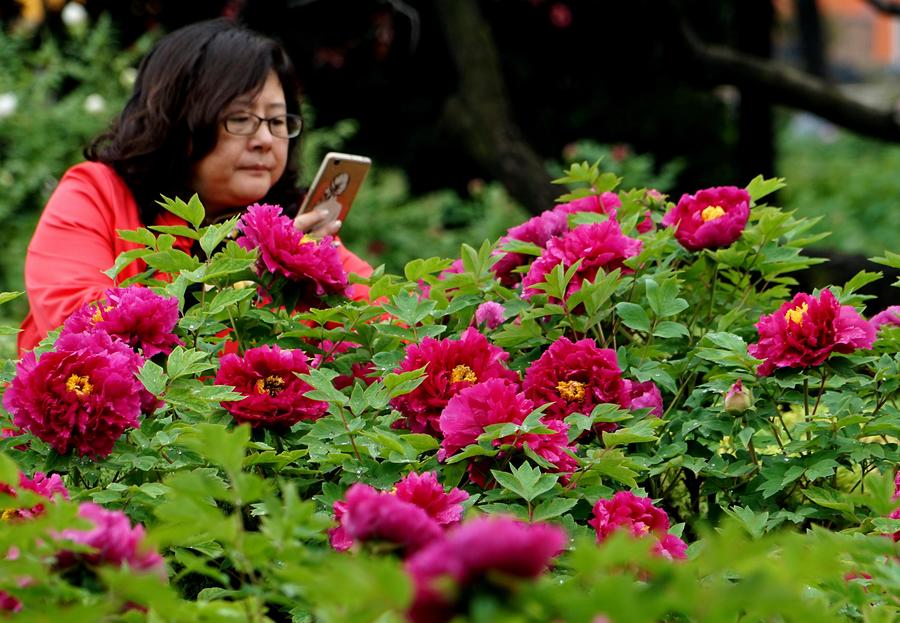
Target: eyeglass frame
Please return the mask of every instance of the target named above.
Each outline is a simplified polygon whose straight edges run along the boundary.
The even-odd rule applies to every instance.
[[[289,113],[285,113],[266,118],[255,114],[251,112],[236,112],[230,114],[223,118],[221,122],[226,132],[236,136],[253,136],[259,129],[263,122],[265,122],[271,135],[277,138],[288,139],[295,138],[301,134],[303,127],[303,120],[300,115]],[[241,133],[235,132],[228,127],[228,120],[238,116],[246,116],[256,118],[256,124],[252,131],[245,133]],[[298,124],[297,132],[292,135],[280,136],[273,131],[272,122],[279,119],[287,119],[289,118],[296,119]]]

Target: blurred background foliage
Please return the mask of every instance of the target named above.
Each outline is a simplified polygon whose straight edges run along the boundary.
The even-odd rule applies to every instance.
[[[186,23],[219,15],[239,16],[251,26],[281,38],[293,56],[304,86],[308,132],[304,132],[303,173],[308,184],[324,152],[338,150],[369,154],[376,163],[342,232],[345,243],[370,262],[398,272],[412,257],[457,256],[460,243],[499,238],[507,228],[550,206],[558,187],[534,195],[534,169],[512,173],[486,165],[460,136],[472,129],[459,122],[474,105],[464,86],[479,83],[466,74],[475,67],[459,64],[443,4],[430,2],[326,2],[223,0],[196,2],[87,0],[83,2],[0,0],[0,243],[6,252],[0,273],[0,290],[21,290],[24,251],[42,207],[64,169],[82,159],[82,150],[123,106],[139,59],[158,35]],[[675,5],[705,39],[763,55],[776,34],[771,4],[730,2],[632,3],[468,0],[457,6],[479,7],[498,56],[499,73],[478,79],[502,78],[496,89],[519,137],[536,155],[542,184],[558,174],[567,162],[603,158],[603,167],[623,177],[625,186],[654,186],[676,200],[682,193],[713,185],[748,183],[751,173],[776,173],[789,183],[777,201],[804,216],[822,216],[817,230],[835,233],[818,244],[821,253],[851,257],[851,275],[862,260],[846,254],[874,255],[900,246],[900,182],[894,172],[900,160],[900,146],[843,132],[816,118],[777,108],[773,123],[747,128],[754,101],[733,87],[713,88],[701,79],[704,70],[687,55],[670,18]],[[18,317],[26,312],[23,296],[3,312]]]

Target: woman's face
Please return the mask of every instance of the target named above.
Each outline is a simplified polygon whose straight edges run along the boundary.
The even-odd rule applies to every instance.
[[[217,141],[213,150],[192,166],[192,189],[199,194],[209,219],[245,207],[262,199],[283,174],[286,164],[289,140],[272,136],[267,123],[262,122],[254,135],[240,136],[228,133],[221,122],[218,127]],[[221,118],[240,112],[249,112],[264,118],[287,113],[285,95],[280,81],[275,73],[270,71],[261,91],[254,97],[249,94],[235,99],[222,111]]]

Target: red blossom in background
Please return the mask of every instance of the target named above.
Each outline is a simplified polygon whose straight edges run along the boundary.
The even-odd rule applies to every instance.
[[[254,204],[247,209],[238,225],[242,235],[236,240],[239,245],[248,249],[257,249],[259,253],[257,266],[259,270],[279,275],[303,288],[302,303],[311,304],[316,298],[331,294],[347,295],[348,285],[347,275],[341,263],[332,237],[326,236],[319,240],[310,239],[295,227],[291,218],[282,215],[282,208],[278,206]]]
[[[62,334],[101,330],[122,341],[148,358],[160,353],[169,354],[174,347],[183,343],[173,332],[179,318],[178,301],[175,297],[167,297],[158,295],[148,288],[136,286],[125,288],[114,288],[106,290],[104,299],[98,302],[85,305],[65,321]]]
[[[42,472],[35,472],[34,477],[30,478],[20,471],[18,490],[28,490],[53,502],[58,495],[68,501],[69,493],[58,474],[52,474],[48,476]],[[2,519],[7,520],[14,518],[19,519],[26,519],[34,517],[43,512],[45,506],[40,503],[29,508],[7,509],[2,512]],[[13,497],[17,497],[17,489],[5,484],[0,483],[0,492]]]
[[[437,459],[443,461],[475,442],[488,425],[506,423],[521,424],[534,409],[534,404],[523,395],[516,384],[504,379],[491,379],[460,391],[447,405],[440,417],[440,429],[444,436]],[[569,445],[567,435],[568,425],[563,422],[550,420],[543,422],[553,433],[521,433],[500,438],[493,441],[494,446],[512,445],[512,449],[520,449],[527,446],[536,454],[555,466],[556,471],[565,474],[573,472],[578,466],[577,460],[570,454],[575,449]],[[485,488],[490,477],[484,461],[469,465],[470,480]],[[493,461],[502,461],[506,452],[494,457]]]
[[[247,350],[242,357],[232,353],[222,357],[215,381],[216,385],[230,385],[235,387],[235,391],[245,396],[243,400],[222,402],[222,406],[239,422],[246,422],[253,426],[287,428],[302,420],[314,420],[323,416],[327,409],[327,403],[308,398],[303,395],[313,388],[296,374],[308,374],[310,370],[305,353],[299,349],[285,350],[273,345],[265,345]]]
[[[394,493],[398,499],[414,504],[424,510],[439,524],[445,527],[459,522],[462,516],[463,509],[461,503],[470,497],[467,493],[455,487],[447,491],[438,483],[436,472],[427,472],[421,475],[411,472],[396,484]]]
[[[805,368],[821,365],[832,352],[849,353],[859,348],[870,349],[875,339],[875,329],[850,306],[841,306],[828,289],[821,291],[819,298],[800,292],[790,301],[786,302],[773,314],[761,316],[756,326],[760,336],[759,342],[748,346],[748,351],[752,356],[764,360],[757,370],[758,375],[768,376],[777,368]]]
[[[567,537],[564,529],[547,524],[531,524],[507,517],[495,516],[474,519],[450,531],[444,539],[433,543],[410,558],[405,567],[415,584],[415,597],[407,616],[415,623],[440,623],[449,621],[457,614],[466,612],[468,604],[459,600],[468,593],[467,587],[492,588],[496,591],[502,591],[509,587],[492,584],[492,578],[499,574],[508,580],[531,580],[543,573],[566,545]],[[446,582],[452,582],[452,591],[441,590],[447,588]]]
[[[682,246],[691,251],[697,251],[705,248],[714,249],[729,246],[739,238],[745,228],[750,212],[750,197],[746,190],[731,186],[703,189],[692,195],[684,193],[676,206],[665,214],[662,221],[663,225],[676,228],[675,237]]]
[[[528,298],[541,292],[534,286],[545,281],[547,275],[560,263],[566,270],[581,259],[581,263],[568,286],[565,294],[566,298],[579,290],[584,280],[594,281],[599,271],[611,271],[620,267],[626,274],[633,271],[624,267],[623,261],[638,254],[643,246],[641,241],[624,235],[616,220],[610,219],[604,222],[580,225],[563,236],[550,241],[542,254],[532,265],[522,282],[523,288],[523,298]]]
[[[411,371],[426,366],[424,380],[415,390],[391,400],[391,405],[406,418],[395,425],[406,425],[412,432],[440,435],[439,419],[442,411],[452,397],[461,390],[488,379],[501,378],[517,381],[519,376],[505,366],[509,355],[500,348],[490,344],[485,336],[473,328],[469,328],[457,339],[437,339],[426,337],[418,344],[412,344],[407,347],[405,357],[394,372],[399,373]]]
[[[166,575],[165,565],[161,556],[144,544],[144,529],[142,525],[132,526],[128,516],[119,511],[108,510],[94,503],[81,503],[78,513],[79,517],[93,524],[92,528],[86,530],[73,528],[64,530],[59,534],[60,538],[93,548],[93,553],[85,553],[66,551],[59,554],[57,563],[63,568],[81,561],[94,565],[126,566],[134,570],[153,573],[164,579]]]
[[[566,337],[560,337],[526,370],[522,386],[526,397],[538,406],[547,403],[552,403],[545,413],[547,419],[561,420],[576,411],[589,416],[596,404],[611,403],[627,407],[630,401],[629,386],[622,378],[615,351],[598,347],[593,339],[587,338],[574,343]]]
[[[684,559],[687,546],[682,540],[674,535],[668,534],[669,520],[665,511],[654,506],[649,498],[637,496],[629,491],[619,491],[611,499],[601,499],[593,506],[593,516],[587,523],[595,529],[598,544],[602,542],[615,532],[626,530],[633,537],[641,538],[648,536],[657,540],[653,551],[661,556],[671,559]]]
[[[143,359],[124,343],[103,332],[68,334],[59,338],[54,351],[44,353],[38,361],[33,351],[26,353],[17,366],[17,373],[3,397],[3,405],[13,416],[14,424],[48,443],[61,455],[73,449],[78,455],[99,458],[109,455],[116,440],[129,428],[138,427],[143,398],[148,394],[135,375],[143,364]]]
[[[408,556],[424,546],[443,537],[443,528],[426,510],[411,502],[403,500],[388,492],[379,491],[364,483],[356,483],[347,490],[344,500],[334,503],[335,518],[340,527],[330,530],[331,546],[340,551],[348,549],[356,542],[386,542],[397,546]]]

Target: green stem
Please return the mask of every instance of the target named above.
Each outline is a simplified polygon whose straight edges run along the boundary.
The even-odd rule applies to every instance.
[[[815,416],[823,393],[827,377],[826,369],[825,371],[824,367],[821,372],[821,381],[815,403],[814,404],[812,412],[812,416]]]
[[[712,313],[715,299],[718,276],[718,261],[714,265],[711,290],[710,294],[709,303],[707,311],[707,318],[706,320],[708,326],[712,317]]]

